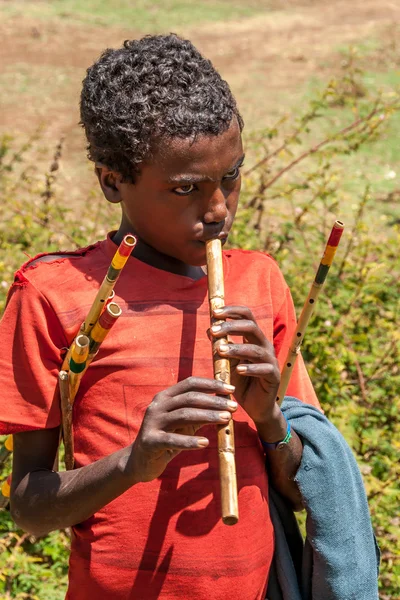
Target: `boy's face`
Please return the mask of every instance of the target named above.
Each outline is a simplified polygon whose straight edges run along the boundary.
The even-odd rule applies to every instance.
[[[203,136],[195,140],[174,138],[161,141],[151,161],[142,164],[140,174],[134,184],[121,182],[116,179],[116,186],[123,211],[122,234],[132,230],[140,239],[157,252],[189,265],[200,266],[206,263],[205,241],[217,237],[226,242],[236,213],[241,185],[240,168],[244,158],[240,130],[237,122],[234,118],[228,130],[217,136]]]

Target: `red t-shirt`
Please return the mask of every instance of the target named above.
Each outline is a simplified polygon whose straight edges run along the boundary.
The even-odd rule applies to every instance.
[[[72,600],[95,598],[106,600],[195,598],[199,600],[252,600],[263,599],[275,542],[268,507],[268,484],[264,456],[254,424],[241,407],[234,416],[240,519],[234,527],[224,526],[220,517],[219,484],[216,431],[211,425],[201,430],[211,441],[207,449],[179,454],[156,481],[136,485],[73,529],[68,597]],[[197,281],[154,268],[131,257],[115,287],[116,299],[123,312],[83,379],[74,406],[75,466],[81,467],[128,445],[136,438],[146,408],[156,393],[193,374],[202,377],[213,377],[210,342],[206,333],[209,326],[209,314],[206,277]],[[54,398],[63,353],[87,314],[116,249],[115,243],[108,239],[66,257],[55,257],[53,261],[24,265],[17,274],[0,327],[2,346],[0,361],[0,387],[8,392],[0,396],[0,434],[54,427],[60,425],[60,409]],[[224,251],[225,289],[226,304],[248,305],[273,346],[282,366],[295,326],[295,315],[289,291],[274,260],[263,253],[237,250]],[[287,393],[319,406],[300,356]]]

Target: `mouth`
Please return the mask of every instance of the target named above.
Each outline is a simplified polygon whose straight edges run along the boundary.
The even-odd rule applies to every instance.
[[[202,231],[202,235],[196,236],[195,240],[203,243],[204,244],[209,241],[213,239],[220,239],[223,244],[228,237],[228,232],[224,231],[223,226],[224,228],[224,223],[220,223],[218,224],[209,224],[204,226]]]
[[[199,238],[196,238],[194,241],[204,245],[209,241],[214,239],[218,239],[221,240],[222,245],[223,244],[227,241],[228,235],[229,234],[223,233],[221,232],[220,234],[211,236],[203,236]]]

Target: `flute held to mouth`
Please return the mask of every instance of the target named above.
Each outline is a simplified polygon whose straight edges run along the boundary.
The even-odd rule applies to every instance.
[[[225,524],[230,525],[236,524],[239,518],[235,459],[234,436],[234,428],[233,419],[225,425],[218,426],[218,448],[220,475],[222,520]],[[224,306],[224,286],[222,256],[222,247],[220,239],[214,239],[206,242],[207,269],[211,326],[219,325],[222,321],[214,318],[214,310]],[[229,359],[222,357],[218,354],[218,347],[228,342],[226,338],[213,339],[212,346],[214,373],[215,379],[230,385],[230,363]]]

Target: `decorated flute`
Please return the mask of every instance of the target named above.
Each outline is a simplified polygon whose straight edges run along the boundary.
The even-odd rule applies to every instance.
[[[73,404],[70,400],[69,379],[68,371],[61,370],[58,376],[60,395],[62,422],[62,431],[64,446],[64,461],[67,470],[72,470],[74,462],[73,456],[74,454],[74,449],[72,427],[72,410]]]
[[[61,404],[63,434],[65,453],[65,463],[67,470],[73,469],[73,457],[74,451],[72,429],[72,407],[83,376],[92,361],[96,355],[102,343],[119,317],[123,312],[116,302],[109,302],[88,336],[79,333],[71,346],[71,356],[68,364],[69,370],[61,370],[59,374],[59,380]]]
[[[228,525],[232,525],[238,522],[238,503],[234,440],[234,432],[233,419],[228,424],[218,426],[218,448],[220,475],[222,521]],[[213,310],[224,307],[224,287],[221,240],[215,239],[206,242],[207,270],[211,326],[223,322],[213,317]],[[214,378],[230,385],[230,364],[229,359],[221,357],[218,353],[218,346],[229,343],[225,337],[212,341],[212,349],[214,372]]]
[[[116,302],[110,302],[108,304],[89,334],[89,345],[88,366],[97,353],[102,343],[122,313],[122,310]]]
[[[136,244],[136,238],[131,234],[126,234],[115,253],[110,266],[93,303],[85,320],[82,324],[79,332],[85,335],[89,335],[92,329],[98,320],[105,307],[113,299],[113,289],[119,277],[121,272]],[[67,353],[63,361],[62,370],[69,370],[69,364],[71,353],[71,347]]]
[[[340,221],[336,221],[333,226],[322,258],[320,264],[299,318],[297,325],[286,359],[281,375],[280,385],[278,390],[276,399],[279,405],[281,404],[285,395],[297,357],[300,352],[300,347],[303,340],[306,329],[314,310],[316,301],[321,291],[332,263],[344,229],[344,224]]]
[[[81,332],[88,335],[98,319],[104,307],[105,302],[107,301],[118,279],[120,274],[136,244],[136,238],[131,234],[127,234],[123,239],[112,260],[111,264],[90,310],[81,328]]]
[[[79,334],[75,339],[72,345],[71,352],[71,356],[69,362],[69,393],[71,403],[74,399],[79,388],[81,378],[87,367],[87,363],[89,352],[89,344],[90,342],[89,337],[83,334]]]
[[[123,239],[114,256],[110,266],[87,316],[81,326],[78,334],[70,346],[64,359],[59,376],[62,422],[62,432],[65,450],[65,463],[67,470],[73,469],[73,455],[72,412],[73,404],[83,376],[98,351],[101,344],[122,312],[118,304],[113,301],[115,293],[113,289],[136,243],[136,238],[131,234],[127,234]]]

